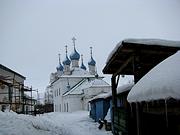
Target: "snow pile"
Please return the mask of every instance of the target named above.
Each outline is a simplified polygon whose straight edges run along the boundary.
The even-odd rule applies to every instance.
[[[147,101],[163,99],[170,99],[168,98],[180,99],[180,55],[180,51],[175,54],[169,57],[156,66],[151,70],[143,77],[137,83],[132,89],[129,93],[128,97],[127,98],[129,102],[136,102]]]
[[[51,121],[37,117],[27,115],[17,114],[13,112],[0,112],[0,135],[36,135],[50,135],[48,134],[57,135],[62,135],[63,133],[63,132],[62,128],[55,126]]]
[[[89,119],[88,112],[86,111],[79,111],[81,112],[67,113],[52,113],[44,114],[40,116],[31,116],[19,114],[17,114],[13,112],[0,112],[0,135],[86,135],[113,135],[111,134],[113,133],[98,129],[98,124],[93,122],[93,121],[90,117]]]

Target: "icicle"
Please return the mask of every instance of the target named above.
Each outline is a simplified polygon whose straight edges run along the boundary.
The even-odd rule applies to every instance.
[[[168,117],[167,106],[167,102],[165,98],[165,109],[166,121],[166,126],[168,129]]]
[[[132,103],[130,103],[131,116],[132,118],[133,116],[133,109],[132,111],[133,107],[132,109]]]
[[[146,102],[147,112],[149,112],[149,109],[148,102]]]
[[[137,126],[137,134],[140,135],[140,120],[139,116],[140,118],[139,113],[139,105],[137,101],[136,106],[136,120],[137,124],[136,122]]]

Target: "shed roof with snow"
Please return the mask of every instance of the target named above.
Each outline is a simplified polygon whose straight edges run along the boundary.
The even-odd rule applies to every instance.
[[[133,66],[133,61],[135,57],[133,56],[139,56],[135,59],[139,59],[137,58],[140,57],[140,63],[144,63],[141,66],[141,72],[146,73],[156,65],[166,58],[173,54],[179,50],[180,50],[180,41],[174,41],[158,39],[126,39],[118,43],[115,47],[110,54],[107,59],[106,65],[103,70],[103,73],[108,74],[113,74],[118,75],[116,74],[134,75]]]
[[[171,98],[180,100],[180,51],[178,51],[178,52],[171,56],[166,59],[156,66],[151,70],[143,77],[142,77],[132,89],[129,93],[127,98],[129,102],[135,102],[148,101],[166,99],[164,100]]]

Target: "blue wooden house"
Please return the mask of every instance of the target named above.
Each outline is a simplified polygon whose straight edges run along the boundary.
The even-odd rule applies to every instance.
[[[109,100],[105,100],[105,96],[106,97],[108,93],[104,93],[100,94],[96,96],[89,101],[91,106],[90,115],[91,118],[95,120],[95,122],[96,122],[101,119],[101,120],[105,120],[104,119],[107,113],[110,106],[110,104]]]
[[[99,119],[104,120],[104,119],[107,114],[109,107],[110,109],[111,115],[112,117],[112,92],[108,92],[110,93],[103,93],[96,96],[89,101],[91,106],[90,115],[90,117],[96,121],[96,123]],[[117,90],[117,97],[118,95],[117,102],[117,106],[120,108],[124,108],[124,107],[126,103],[127,94],[133,86],[134,84],[132,83],[130,83],[119,87]]]

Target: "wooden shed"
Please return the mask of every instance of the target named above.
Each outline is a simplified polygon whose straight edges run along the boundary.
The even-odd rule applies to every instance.
[[[142,133],[146,135],[159,134],[167,135],[171,134],[176,135],[180,135],[180,80],[180,69],[179,71],[180,63],[180,51],[178,51],[178,52],[171,56],[166,59],[156,66],[151,70],[137,82],[137,83],[132,89],[128,95],[127,99],[129,103],[136,102],[134,103],[140,102],[142,110],[141,117],[142,129],[143,129]]]
[[[112,74],[111,82],[112,84],[112,95],[113,119],[113,123],[114,127],[119,121],[115,118],[118,118],[116,117],[119,113],[119,109],[117,107],[117,93],[116,89],[118,85],[120,75],[134,75],[134,82],[137,83],[139,79],[140,79],[151,69],[159,63],[168,57],[180,50],[180,42],[178,41],[173,41],[157,39],[126,39],[117,44],[117,45],[114,49],[110,54],[108,58],[105,66],[103,70],[104,75],[105,74]],[[133,123],[133,125],[138,128],[134,129],[133,126],[126,130],[133,132],[127,134],[140,135],[141,135],[141,128],[139,106],[138,102],[135,106],[136,110],[136,112],[131,112],[133,113],[132,122],[132,124],[135,118],[136,122],[135,126]],[[122,133],[120,128],[117,128],[114,134],[120,134]],[[130,104],[129,107],[130,109]]]
[[[96,96],[90,100],[91,108],[90,113],[90,117],[94,119],[95,121],[96,122],[101,119],[101,120],[105,120],[104,119],[107,113],[110,106],[110,104],[108,100],[105,100],[105,98],[107,94],[108,93],[104,93],[100,94]]]

